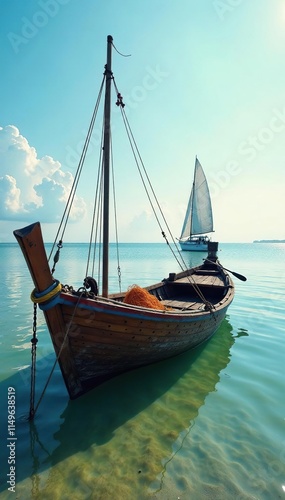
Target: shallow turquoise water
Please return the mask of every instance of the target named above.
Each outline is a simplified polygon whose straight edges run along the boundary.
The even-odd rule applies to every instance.
[[[285,244],[221,244],[220,261],[228,268],[247,276],[246,284],[235,279],[236,297],[220,330],[205,346],[173,359],[123,375],[101,386],[78,400],[70,402],[57,366],[39,407],[34,423],[27,422],[30,393],[30,341],[32,333],[33,308],[29,298],[32,284],[18,245],[2,244],[0,248],[0,281],[1,285],[0,338],[1,345],[0,390],[1,471],[0,498],[39,499],[164,499],[280,499],[285,498],[285,442],[284,431],[285,417],[284,376]],[[137,283],[143,286],[166,277],[169,271],[177,271],[177,264],[172,264],[166,245],[125,245],[121,246],[122,287]],[[55,275],[78,288],[82,284],[78,276],[85,276],[84,245],[66,245]],[[37,400],[41,394],[54,362],[53,348],[41,313],[38,315]],[[8,387],[15,388],[16,408],[16,493],[8,491],[7,477],[9,466],[7,403]],[[192,264],[200,263],[202,256],[185,253],[185,258]],[[111,292],[116,290],[116,260],[110,265],[114,276],[111,282]]]

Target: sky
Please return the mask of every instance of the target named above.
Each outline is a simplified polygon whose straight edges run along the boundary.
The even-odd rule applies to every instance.
[[[113,35],[115,48],[127,58],[113,50],[112,68],[117,86],[124,99],[126,112],[152,185],[174,237],[180,235],[192,183],[196,154],[203,167],[208,180],[212,201],[215,232],[212,238],[222,242],[249,242],[259,239],[285,239],[284,203],[285,185],[285,0],[120,0],[42,0],[25,2],[15,0],[0,2],[0,242],[14,241],[13,230],[40,220],[42,224],[45,241],[53,241],[68,197],[101,82],[106,61],[106,35]],[[116,173],[118,209],[118,233],[120,242],[158,242],[163,240],[136,171],[129,171],[131,160],[119,128],[119,115],[114,94],[112,104],[114,115],[114,164],[118,166]],[[68,242],[89,241],[89,224],[93,194],[92,179],[96,179],[97,165],[95,151],[100,133],[100,122],[96,127],[86,165],[86,177],[79,185],[71,215],[72,225],[66,235]],[[114,240],[113,228],[109,239]]]

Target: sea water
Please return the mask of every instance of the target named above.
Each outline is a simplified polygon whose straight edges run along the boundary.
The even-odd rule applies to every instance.
[[[0,276],[1,292],[0,315],[0,398],[1,466],[0,499],[83,499],[126,500],[133,499],[190,500],[216,499],[273,500],[285,498],[285,349],[284,345],[285,277],[285,244],[247,244],[220,244],[219,259],[226,268],[248,276],[245,283],[234,278],[236,289],[235,298],[221,327],[209,342],[195,350],[163,362],[136,370],[113,379],[73,402],[69,400],[58,366],[54,368],[55,355],[42,313],[37,313],[37,333],[36,402],[40,401],[34,421],[28,421],[30,403],[31,341],[35,314],[30,297],[33,285],[19,247],[15,244],[0,244]],[[179,270],[165,244],[122,244],[120,248],[119,270],[123,289],[135,283],[144,286],[158,281]],[[55,274],[64,283],[80,288],[85,274],[86,244],[64,246]],[[115,246],[111,245],[111,292],[118,289],[118,266]],[[199,264],[204,255],[184,252],[183,256],[189,266]]]

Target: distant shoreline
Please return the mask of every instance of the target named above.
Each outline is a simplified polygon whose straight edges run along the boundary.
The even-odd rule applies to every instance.
[[[254,240],[253,243],[285,243],[285,239],[281,240],[274,239],[270,240]]]

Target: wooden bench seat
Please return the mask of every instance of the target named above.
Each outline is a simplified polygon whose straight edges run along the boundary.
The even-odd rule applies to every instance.
[[[162,300],[161,303],[165,306],[170,308],[182,310],[189,309],[196,309],[203,304],[202,300],[198,298],[194,300],[189,301],[185,301],[185,297],[183,298],[170,300],[172,299],[166,300]]]
[[[210,275],[210,277],[207,273],[207,275],[195,273],[189,277],[185,277],[171,282],[171,285],[177,286],[181,285],[185,285],[189,286],[189,285],[193,284],[193,280],[198,286],[217,287],[224,287],[225,285],[219,274]]]

